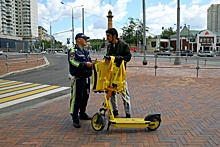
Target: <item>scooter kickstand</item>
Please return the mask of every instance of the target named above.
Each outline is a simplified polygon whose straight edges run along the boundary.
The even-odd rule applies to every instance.
[[[109,130],[111,123],[112,122],[108,121],[107,133],[109,134]]]

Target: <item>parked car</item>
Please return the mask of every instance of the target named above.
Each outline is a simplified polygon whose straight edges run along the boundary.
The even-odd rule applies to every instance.
[[[216,54],[212,51],[202,51],[204,52],[200,52],[199,51],[198,56],[203,57],[214,57],[215,55]]]
[[[158,54],[156,55],[166,56],[170,56],[172,54],[170,53],[172,52],[168,51],[163,50],[165,51],[161,51],[155,54]]]
[[[166,50],[173,51],[175,49],[173,47],[169,46],[168,46],[164,49]]]
[[[2,49],[1,51],[0,49],[0,55],[4,54],[3,53]]]
[[[181,56],[193,56],[194,53],[190,50],[185,50],[181,52]]]
[[[45,54],[46,54],[46,51],[43,51],[40,53]]]

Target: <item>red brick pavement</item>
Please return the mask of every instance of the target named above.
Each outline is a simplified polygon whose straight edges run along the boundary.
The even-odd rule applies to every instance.
[[[154,77],[154,70],[150,68],[143,68],[141,67],[127,67],[127,77],[130,90],[132,109],[132,117],[144,117],[148,114],[159,111],[162,115],[162,122],[158,130],[151,132],[145,129],[141,129],[137,128],[131,129],[116,128],[110,127],[109,135],[105,130],[101,132],[95,132],[91,126],[90,121],[82,121],[82,127],[79,129],[74,128],[69,114],[69,101],[70,97],[58,98],[48,103],[36,106],[30,109],[18,113],[0,117],[0,147],[19,146],[50,146],[99,147],[125,147],[170,146],[179,146],[198,147],[202,146],[206,147],[220,147],[220,102],[219,98],[220,92],[220,76],[215,76],[205,77],[206,74],[201,73],[201,77],[196,78],[194,74],[188,73],[183,70],[164,69],[158,72],[158,76]],[[103,99],[103,93],[91,93],[87,111],[89,115],[95,114],[100,107]],[[124,117],[124,111],[121,98],[118,98],[119,110],[119,116]],[[128,66],[137,65],[139,61],[131,61]],[[218,75],[220,73],[213,72],[209,74]]]
[[[30,56],[29,54],[27,59],[25,56],[21,56],[16,58],[10,58],[8,59],[8,63],[9,63],[7,67],[6,64],[6,58],[1,60],[0,61],[0,76],[2,75],[9,74],[19,71],[28,69],[38,67],[46,64],[46,62],[43,57],[42,55],[35,55],[31,54]],[[25,61],[27,60],[28,62]],[[7,68],[8,66],[8,70]]]

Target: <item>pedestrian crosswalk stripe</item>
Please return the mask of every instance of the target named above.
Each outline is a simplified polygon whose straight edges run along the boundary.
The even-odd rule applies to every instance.
[[[0,100],[0,104],[6,102],[20,98],[35,94],[41,92],[42,92],[53,89],[60,87],[58,86],[50,86],[45,88],[32,91],[23,93],[21,94],[16,95],[4,98],[1,98]]]
[[[21,87],[14,88],[3,90],[0,89],[0,94],[3,94],[11,92],[20,90],[29,88],[34,87],[41,85],[42,84],[28,84],[30,85],[23,86],[17,85]]]
[[[11,101],[0,104],[0,109],[10,106],[20,103],[27,101],[28,101],[42,97],[46,95],[47,95],[57,92],[64,90],[69,89],[69,87],[62,87],[48,91],[44,92],[29,96],[18,99]]]
[[[7,86],[15,85],[25,83],[23,82],[19,82],[11,81],[13,82],[0,83],[0,88]]]
[[[15,95],[26,92],[34,90],[39,89],[50,86],[48,85],[41,85],[37,84],[40,86],[37,86],[30,88],[27,89],[28,86],[38,85],[36,84],[31,84],[33,85],[23,86],[25,87],[14,88],[20,91],[15,91],[8,93],[10,92],[3,94],[2,95],[1,93],[0,98],[8,97],[14,95]],[[23,88],[23,90],[20,90],[20,88]]]
[[[0,79],[0,109],[23,102],[28,101],[35,99],[40,98],[47,95],[61,91],[69,89],[71,87],[63,87],[59,86],[42,84],[34,83],[28,83],[17,81],[4,80]]]
[[[1,82],[0,85],[13,83],[15,82],[19,82],[17,81],[13,81],[5,80]]]
[[[0,83],[7,82],[10,80],[4,80],[0,79]]]
[[[22,83],[24,84],[15,85],[6,87],[0,88],[0,91],[8,89],[10,89],[23,86],[28,85],[33,83]],[[40,85],[39,83],[38,85]]]

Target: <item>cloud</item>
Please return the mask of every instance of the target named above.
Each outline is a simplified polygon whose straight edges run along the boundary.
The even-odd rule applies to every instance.
[[[198,4],[202,1],[200,0],[192,0],[191,4],[194,5],[194,4]]]
[[[114,14],[118,14],[114,16],[114,20],[119,22],[120,21],[124,18],[122,17],[124,17],[128,14],[127,9],[127,3],[131,1],[129,0],[118,0],[114,6],[112,12],[113,10]]]
[[[146,9],[146,24],[150,29],[149,31],[153,34],[157,35],[161,34],[162,30],[162,27],[166,28],[170,28],[170,27],[174,28],[174,31],[176,29],[177,19],[177,5],[174,1],[168,4],[162,4],[160,3],[156,6],[151,6]],[[186,4],[181,4],[180,7],[180,26],[189,25],[191,29],[202,30],[207,28],[207,10],[210,5],[210,4],[199,6],[200,0],[195,0],[193,1],[192,1],[191,5],[187,6]]]
[[[114,16],[113,21],[113,26],[117,28],[120,35],[121,27],[126,24],[123,21],[129,17],[135,18],[134,11],[133,9],[129,9],[129,3],[136,4],[133,0],[118,0],[111,6],[103,0],[76,0],[73,2],[68,2],[67,4],[74,8],[75,33],[82,32],[81,19],[82,21],[82,8],[77,6],[81,6],[83,3],[85,12],[84,14],[85,34],[91,37],[91,39],[97,38],[101,39],[105,37],[105,33],[107,26],[107,15],[109,10],[112,10]],[[176,29],[177,19],[177,4],[176,0],[172,0],[168,3],[162,2],[155,4],[155,2],[151,2],[146,9],[146,25],[150,28],[149,32],[158,36],[162,31],[162,27],[167,28],[171,27]],[[38,19],[41,25],[48,30],[50,27],[48,22],[42,19],[42,17],[52,20],[59,18],[59,21],[53,25],[53,31],[56,32],[63,31],[71,29],[71,8],[60,3],[60,0],[38,0],[38,12],[39,16]],[[202,30],[207,28],[207,10],[211,4],[215,4],[219,3],[219,0],[210,0],[210,2],[206,2],[201,0],[192,0],[189,4],[187,3],[181,2],[180,11],[180,26],[186,25],[190,25],[190,29]],[[60,34],[55,36],[58,41],[66,42],[66,38],[70,38],[71,32]],[[139,18],[142,20],[143,19],[142,14],[141,13]],[[139,11],[140,13],[143,11]]]

